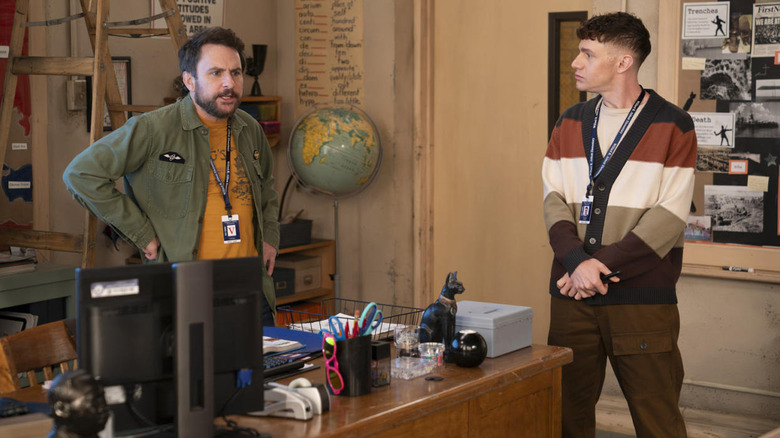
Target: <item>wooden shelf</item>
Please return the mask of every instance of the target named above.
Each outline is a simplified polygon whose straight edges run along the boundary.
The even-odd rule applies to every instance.
[[[328,247],[335,245],[335,241],[331,240],[327,240],[313,239],[312,243],[304,245],[283,248],[279,250],[279,255],[293,253],[303,251]]]
[[[241,104],[258,104],[250,106],[257,106],[257,110],[256,114],[252,111],[247,111],[259,122],[272,121],[281,122],[281,102],[282,98],[278,96],[244,96],[241,100]],[[280,134],[275,132],[271,133],[266,132],[266,136],[271,147],[277,146],[280,141]]]
[[[277,297],[277,301],[276,303],[277,307],[300,301],[304,301],[313,299],[317,299],[321,300],[323,296],[332,295],[333,291],[332,289],[319,288],[307,291],[284,296],[280,297]]]
[[[279,255],[290,254],[299,254],[320,257],[321,263],[321,287],[319,288],[296,293],[276,298],[276,306],[293,305],[297,303],[304,306],[312,302],[318,303],[325,299],[334,297],[334,283],[331,275],[335,273],[335,241],[315,239],[309,244],[291,247],[283,248],[279,250]],[[277,316],[277,324],[281,323]]]

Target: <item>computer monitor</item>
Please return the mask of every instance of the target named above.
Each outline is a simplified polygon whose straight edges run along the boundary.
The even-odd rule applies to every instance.
[[[206,386],[213,387],[211,416],[234,414],[263,410],[262,373],[262,261],[259,257],[165,264],[161,263],[105,268],[78,269],[76,277],[78,308],[78,338],[79,366],[97,377],[108,390],[107,399],[124,402],[112,405],[115,429],[121,431],[174,423],[178,403],[176,377],[189,373],[202,378],[191,381],[190,402],[196,404],[206,395]],[[251,387],[238,391],[237,374],[240,369],[253,369]],[[212,342],[208,343],[199,321],[189,320],[213,317]],[[176,329],[179,323],[190,328],[189,341],[182,343]],[[204,368],[203,358],[211,358],[212,372]],[[202,345],[202,351],[190,349],[194,345]],[[185,343],[187,349],[177,352]],[[212,379],[213,386],[205,382]]]

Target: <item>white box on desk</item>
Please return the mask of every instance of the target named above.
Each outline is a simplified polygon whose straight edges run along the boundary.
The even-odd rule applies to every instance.
[[[493,358],[515,350],[530,346],[532,342],[532,326],[533,310],[529,307],[471,301],[457,301],[456,331],[470,329],[479,332],[485,339],[488,346],[487,357]]]

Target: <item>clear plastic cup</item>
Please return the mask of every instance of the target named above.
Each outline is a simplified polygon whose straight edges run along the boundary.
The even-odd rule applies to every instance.
[[[394,331],[394,342],[396,353],[396,358],[405,357],[411,357],[416,358],[420,357],[419,342],[420,337],[419,335],[421,328],[417,326],[397,326]]]

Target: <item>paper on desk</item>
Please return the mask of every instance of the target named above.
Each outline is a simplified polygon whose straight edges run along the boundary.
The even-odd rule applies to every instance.
[[[330,331],[329,319],[302,323],[294,323],[289,325],[290,329],[315,333],[319,333],[323,329]],[[389,323],[383,321],[378,328],[371,334],[373,335],[377,334],[392,333],[397,326],[403,326],[403,324]],[[348,323],[356,319],[352,316],[341,313],[334,315],[342,324],[343,327]]]

